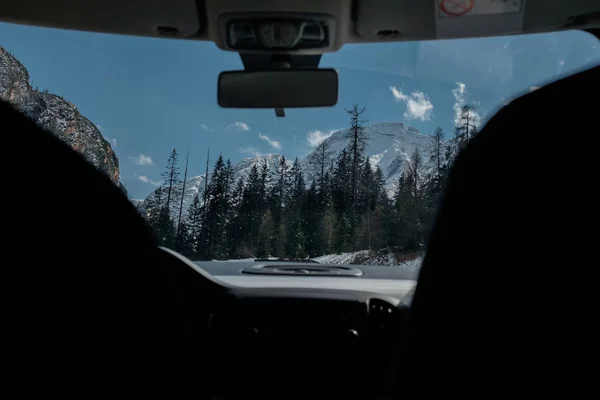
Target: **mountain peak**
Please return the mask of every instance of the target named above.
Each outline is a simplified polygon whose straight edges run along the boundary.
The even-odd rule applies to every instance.
[[[366,126],[365,131],[369,137],[365,151],[365,156],[369,158],[371,165],[380,167],[386,179],[386,186],[390,193],[401,174],[402,174],[416,149],[420,150],[423,155],[433,144],[433,136],[423,134],[417,129],[408,125],[404,122],[388,122],[376,123]],[[346,128],[334,132],[326,141],[329,148],[333,153],[331,157],[337,157],[342,150],[348,147],[350,141],[348,137],[350,130]]]

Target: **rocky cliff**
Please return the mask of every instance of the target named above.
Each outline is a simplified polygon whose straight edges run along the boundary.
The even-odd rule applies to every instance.
[[[9,102],[43,128],[48,130],[81,154],[99,170],[108,175],[113,182],[120,187],[119,178],[119,165],[115,152],[96,126],[88,119],[79,112],[76,106],[60,96],[32,88],[28,71],[13,55],[0,46],[0,99]]]

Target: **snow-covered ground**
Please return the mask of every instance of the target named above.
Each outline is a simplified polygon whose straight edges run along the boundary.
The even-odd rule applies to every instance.
[[[392,252],[383,254],[366,250],[361,251],[327,255],[315,258],[316,261],[327,264],[361,264],[368,265],[391,266],[400,266],[408,268],[414,268],[419,269],[423,260],[420,256],[410,260],[401,262],[397,260],[394,254]]]
[[[419,270],[423,260],[422,256],[417,256],[411,259],[404,261],[398,261],[395,255],[390,252],[378,252],[367,250],[362,250],[360,251],[326,255],[314,258],[313,259],[323,264],[339,264],[344,265],[353,264],[372,265],[376,266],[397,267],[410,268]],[[247,258],[245,259],[238,259],[226,260],[229,262],[250,262],[254,261],[254,258]],[[272,258],[270,259],[277,260],[277,258]]]

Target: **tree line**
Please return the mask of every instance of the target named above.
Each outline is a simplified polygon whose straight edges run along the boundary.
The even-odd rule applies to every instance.
[[[185,214],[183,209],[188,160],[181,181],[177,150],[173,149],[169,156],[161,185],[139,207],[161,245],[172,248],[193,259],[201,260],[264,257],[305,258],[328,254],[369,249],[373,250],[388,249],[398,252],[420,251],[425,245],[450,168],[456,155],[477,133],[471,106],[464,105],[452,139],[444,140],[444,133],[440,127],[433,132],[430,147],[414,150],[391,194],[386,190],[383,171],[377,166],[372,166],[365,154],[369,141],[365,108],[355,105],[346,111],[349,117],[348,144],[334,159],[328,141],[323,141],[309,157],[305,172],[297,159],[290,164],[282,155],[273,173],[265,161],[259,165],[253,164],[246,178],[235,179],[232,163],[219,155],[208,179],[208,163],[203,196],[196,194]]]

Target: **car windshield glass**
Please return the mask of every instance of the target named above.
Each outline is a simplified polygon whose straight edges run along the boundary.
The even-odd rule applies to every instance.
[[[238,54],[219,50],[213,43],[120,36],[5,24],[0,24],[0,96],[79,152],[125,191],[153,230],[160,243],[196,260],[223,260],[267,258],[313,259],[322,263],[419,267],[448,171],[457,153],[474,137],[489,118],[516,97],[538,89],[551,82],[600,63],[600,48],[596,37],[581,31],[471,39],[398,43],[345,45],[339,52],[324,55],[319,66],[334,68],[339,72],[339,98],[337,106],[326,108],[288,109],[284,118],[276,118],[274,110],[223,109],[218,106],[216,88],[219,72],[244,68]]]

